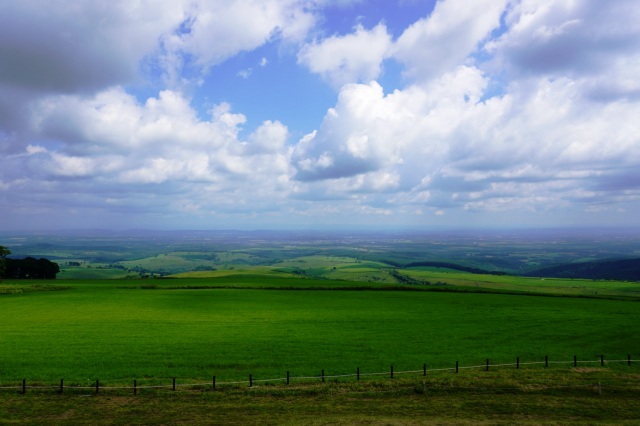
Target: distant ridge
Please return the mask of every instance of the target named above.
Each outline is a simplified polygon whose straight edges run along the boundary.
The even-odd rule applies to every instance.
[[[640,281],[640,258],[624,259],[597,261],[563,264],[531,271],[522,275],[538,277],[573,278],[618,280],[625,281]]]
[[[389,261],[385,261],[385,263],[398,267],[410,268],[415,267],[430,267],[443,268],[462,271],[471,273],[475,274],[492,275],[507,275],[507,273],[500,271],[491,271],[478,268],[470,267],[465,266],[447,262],[431,261],[414,262],[403,265],[397,264],[399,263]]]

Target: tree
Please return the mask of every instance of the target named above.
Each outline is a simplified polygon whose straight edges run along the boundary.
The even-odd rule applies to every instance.
[[[5,276],[6,266],[6,256],[7,256],[12,253],[9,249],[3,246],[0,246],[0,279],[4,277]]]
[[[44,280],[56,279],[56,275],[59,271],[59,265],[44,258],[38,259],[31,257],[27,257],[23,259],[5,259],[5,270],[4,274],[5,278],[16,279],[46,279]]]

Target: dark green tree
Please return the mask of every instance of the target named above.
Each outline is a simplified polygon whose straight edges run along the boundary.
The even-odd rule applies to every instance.
[[[9,249],[3,246],[0,246],[0,279],[1,279],[5,276],[6,266],[6,256],[7,256],[12,253]]]
[[[23,259],[6,259],[5,267],[5,278],[16,279],[42,279],[46,280],[55,279],[56,275],[59,271],[59,265],[44,258],[38,259],[31,257],[27,257]]]

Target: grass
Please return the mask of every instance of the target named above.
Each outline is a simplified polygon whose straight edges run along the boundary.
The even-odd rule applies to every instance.
[[[281,264],[279,269],[246,265],[233,270],[191,272],[172,279],[134,280],[59,280],[51,282],[6,281],[1,284],[0,361],[0,385],[14,388],[0,390],[0,424],[212,424],[378,424],[383,425],[458,424],[636,424],[640,417],[640,364],[610,363],[599,367],[599,354],[609,359],[639,358],[635,337],[640,331],[640,304],[634,300],[618,300],[423,291],[441,287],[411,286],[415,291],[393,291],[400,287],[380,280],[368,283],[293,276]],[[512,282],[513,277],[475,276],[449,270],[399,270],[418,279],[448,281],[459,286],[444,289],[475,289],[473,281],[483,279],[483,287],[496,290],[526,290],[537,281]],[[353,277],[376,266],[348,261],[336,265],[335,259],[309,258],[306,264],[317,271]],[[68,387],[61,396],[55,389],[30,389],[22,396],[16,388],[25,377],[30,385],[56,387],[62,377]],[[135,378],[139,386],[169,385],[176,376],[179,389],[141,389],[135,397],[130,389]],[[460,366],[483,366],[487,357],[492,361],[490,370],[461,368],[459,375],[452,372],[456,360]],[[534,291],[549,288],[563,294],[565,281],[545,283]],[[317,377],[323,369],[326,375],[350,375],[321,382]],[[549,368],[524,362],[543,362],[546,354],[552,363]],[[284,378],[289,370],[293,383],[261,380]],[[103,390],[96,396],[91,388],[99,378]],[[589,282],[592,288],[606,287],[611,283]],[[426,379],[420,373],[424,362],[430,370]],[[570,366],[574,354],[581,363],[577,369]],[[518,356],[523,368],[495,364],[513,364]],[[216,375],[217,389],[211,392],[211,375]],[[251,389],[246,384],[249,373],[256,382]],[[355,381],[355,368],[360,368],[362,381]],[[397,377],[388,378],[392,364]],[[180,386],[196,382],[202,386]]]
[[[0,326],[0,383],[13,383],[24,378],[37,381],[56,381],[63,377],[71,383],[84,384],[99,378],[107,383],[129,382],[133,378],[208,380],[213,373],[222,381],[244,379],[251,373],[257,378],[281,377],[287,369],[295,376],[318,375],[322,368],[329,374],[352,374],[358,366],[365,372],[387,372],[391,363],[399,370],[420,369],[424,361],[434,366],[469,365],[481,364],[488,356],[494,363],[511,362],[519,355],[523,361],[541,361],[547,354],[555,360],[594,359],[601,354],[611,357],[624,357],[635,350],[634,338],[640,331],[640,304],[631,301],[517,296],[513,295],[386,291],[340,291],[351,282],[243,275],[210,279],[56,281],[69,290],[2,295],[3,321]],[[252,289],[188,289],[205,286],[256,287]],[[284,291],[289,287],[305,288],[298,291]],[[279,286],[284,290],[262,290]]]
[[[633,366],[623,369],[600,368],[580,369],[553,369],[527,368],[516,370],[509,368],[488,371],[466,371],[460,374],[442,373],[421,377],[410,377],[357,382],[353,381],[248,387],[231,387],[212,389],[142,390],[135,397],[130,389],[104,390],[97,396],[89,390],[66,390],[61,396],[54,390],[28,390],[25,396],[13,391],[0,392],[0,424],[87,424],[243,424],[273,425],[278,424],[363,424],[386,425],[477,424],[505,425],[518,424],[638,424],[640,404],[637,368]]]
[[[640,298],[640,283],[636,282],[612,281],[601,281],[582,279],[569,279],[522,277],[517,277],[505,275],[481,275],[436,268],[412,268],[398,270],[402,273],[412,277],[432,282],[443,282],[451,285],[501,290],[564,295],[589,296],[619,296],[633,298]]]

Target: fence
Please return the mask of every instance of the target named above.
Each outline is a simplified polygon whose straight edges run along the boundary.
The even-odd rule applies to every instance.
[[[387,372],[373,372],[365,373],[356,368],[356,372],[352,374],[326,375],[323,368],[319,376],[298,376],[292,377],[288,370],[285,377],[265,379],[255,379],[252,373],[248,375],[248,380],[238,381],[217,382],[214,374],[211,381],[195,383],[177,383],[176,378],[172,378],[172,385],[154,385],[138,386],[137,379],[133,380],[132,386],[105,386],[97,379],[92,386],[65,385],[63,378],[57,385],[27,385],[27,380],[23,379],[20,384],[12,386],[0,386],[0,390],[17,390],[24,394],[30,389],[39,390],[53,389],[62,394],[65,389],[82,390],[90,390],[98,394],[102,391],[109,390],[122,390],[129,389],[135,395],[139,390],[148,389],[170,389],[175,392],[179,387],[200,388],[215,390],[221,386],[236,386],[247,385],[251,387],[258,383],[268,383],[285,382],[288,386],[293,381],[306,382],[319,381],[323,383],[328,379],[337,379],[354,378],[358,381],[364,377],[387,376],[391,379],[399,375],[417,374],[426,377],[429,372],[453,372],[457,374],[464,369],[482,369],[488,372],[491,368],[512,367],[518,369],[522,366],[544,365],[547,369],[550,365],[567,364],[572,364],[574,368],[581,364],[599,364],[604,367],[605,363],[625,363],[629,366],[640,361],[632,359],[631,355],[627,355],[627,359],[613,360],[605,360],[604,355],[600,355],[598,360],[578,360],[575,354],[572,361],[550,361],[547,354],[544,361],[522,362],[518,356],[515,363],[491,364],[489,359],[483,364],[468,366],[460,366],[457,360],[454,367],[436,368],[429,368],[425,362],[420,370],[394,371],[393,364]]]

